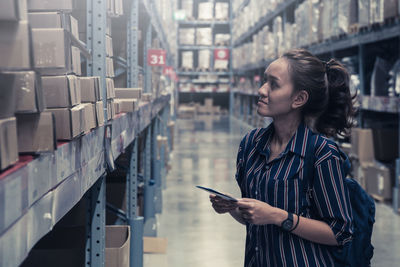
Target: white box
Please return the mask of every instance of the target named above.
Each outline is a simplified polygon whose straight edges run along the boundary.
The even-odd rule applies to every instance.
[[[211,20],[213,17],[213,2],[202,2],[198,4],[198,19],[201,20]]]
[[[222,20],[227,21],[229,18],[229,3],[219,2],[218,1],[215,5],[215,18],[218,20]]]
[[[10,21],[27,20],[27,0],[1,0],[0,7],[0,21]]]
[[[21,21],[17,23],[6,22],[4,23],[0,23],[0,56],[1,54],[0,67],[1,69],[5,69],[14,70],[14,69],[23,70],[31,69],[30,53],[30,49],[29,26],[27,21]]]
[[[179,29],[179,43],[182,45],[194,45],[195,43],[195,29],[193,28],[186,28],[182,29]]]
[[[211,54],[211,50],[206,49],[204,50],[199,50],[198,59],[198,68],[208,69],[210,68]]]
[[[197,28],[196,35],[196,44],[199,45],[212,45],[212,29],[210,28]]]
[[[185,51],[183,52],[182,53],[182,68],[193,69],[193,51]]]

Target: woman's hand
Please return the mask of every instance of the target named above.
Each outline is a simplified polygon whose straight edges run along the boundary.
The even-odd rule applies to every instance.
[[[211,194],[210,196],[210,200],[212,204],[212,206],[217,213],[221,214],[232,211],[233,210],[237,208],[237,202],[226,200],[218,196]]]
[[[238,200],[237,204],[244,220],[249,223],[258,225],[275,224],[277,225],[287,217],[287,212],[284,211],[271,206],[267,203],[254,199],[246,198]]]

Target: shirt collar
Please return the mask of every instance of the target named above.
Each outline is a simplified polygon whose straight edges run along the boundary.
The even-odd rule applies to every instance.
[[[307,144],[308,139],[310,138],[312,133],[310,129],[302,121],[298,127],[298,128],[293,136],[289,142],[283,154],[289,153],[289,151],[302,157],[305,157],[306,150]],[[271,123],[264,131],[263,133],[260,133],[260,138],[255,139],[257,143],[256,148],[261,154],[269,155],[269,144],[274,131],[273,123]]]

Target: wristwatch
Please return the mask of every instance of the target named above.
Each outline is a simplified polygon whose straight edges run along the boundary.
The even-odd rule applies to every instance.
[[[288,218],[283,221],[281,225],[281,228],[285,231],[289,232],[292,229],[293,225],[293,214],[289,212],[288,213]]]

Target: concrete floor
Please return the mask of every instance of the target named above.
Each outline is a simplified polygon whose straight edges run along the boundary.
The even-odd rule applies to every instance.
[[[214,212],[210,204],[207,192],[195,188],[196,185],[208,186],[231,194],[240,198],[240,193],[234,178],[236,155],[240,140],[249,128],[235,120],[229,121],[228,117],[199,116],[196,120],[178,120],[176,129],[175,144],[172,161],[172,169],[168,175],[166,189],[163,193],[163,214],[157,215],[158,227],[158,236],[168,238],[167,254],[144,254],[144,267],[202,267],[207,266],[228,267],[243,266],[244,258],[245,227],[234,221],[229,215],[219,215]],[[376,222],[374,227],[373,242],[375,249],[375,253],[372,266],[399,266],[400,258],[400,216],[394,214],[391,208],[384,204],[377,204]]]

